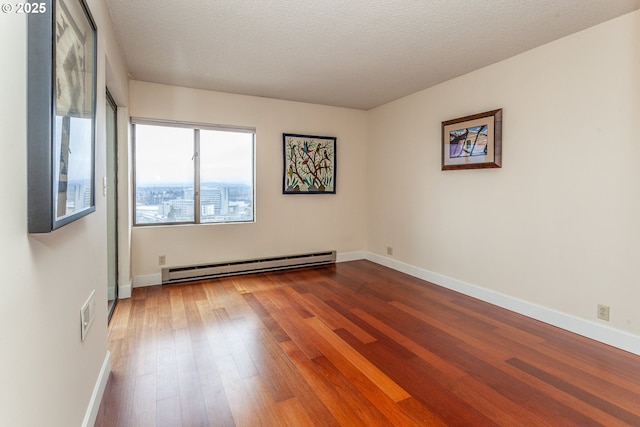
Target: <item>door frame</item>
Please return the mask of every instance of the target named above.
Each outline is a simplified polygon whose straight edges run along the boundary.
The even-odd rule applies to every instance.
[[[107,210],[109,209],[109,194],[113,194],[113,199],[114,219],[113,230],[115,234],[114,239],[114,249],[115,253],[114,260],[115,266],[108,266],[109,269],[115,267],[114,299],[113,303],[108,306],[108,322],[110,322],[118,300],[119,261],[118,259],[119,255],[118,244],[119,239],[118,220],[118,192],[117,190],[118,176],[118,108],[107,87],[106,92],[106,100],[107,108],[111,107],[114,111],[113,134],[113,147],[110,146],[110,142],[107,138],[106,145],[106,150],[111,150],[113,154],[114,163],[112,171],[107,164],[106,171],[107,177],[110,173],[114,173],[113,180],[113,185],[107,187],[108,194],[107,199]],[[109,216],[107,211],[107,222],[109,220]],[[107,182],[111,181],[107,178]]]

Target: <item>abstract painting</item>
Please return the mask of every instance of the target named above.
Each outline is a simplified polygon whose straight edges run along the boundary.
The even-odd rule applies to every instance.
[[[500,168],[502,160],[502,110],[498,109],[478,114],[442,122],[442,170],[489,168]]]

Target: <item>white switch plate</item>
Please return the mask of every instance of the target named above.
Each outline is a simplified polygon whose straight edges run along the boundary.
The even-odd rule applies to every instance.
[[[81,339],[83,342],[93,321],[95,313],[95,290],[93,290],[87,300],[84,304],[81,309]]]

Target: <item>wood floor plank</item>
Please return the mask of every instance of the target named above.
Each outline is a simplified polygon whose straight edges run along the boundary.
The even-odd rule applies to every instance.
[[[283,426],[290,427],[311,427],[316,426],[314,422],[307,411],[306,412],[305,407],[300,401],[300,400],[294,397],[284,401],[278,402],[278,408],[283,415]]]
[[[285,310],[271,313],[272,316],[279,324],[286,333],[290,340],[293,340],[301,351],[310,359],[322,356],[322,352],[310,340],[306,339],[306,332],[300,327],[305,318],[299,317],[299,313],[293,311]]]
[[[224,426],[233,425],[233,418],[218,369],[215,356],[205,327],[203,322],[202,329],[195,333],[192,326],[190,326],[193,355],[199,379],[199,384],[198,397],[201,394],[204,406],[210,425]],[[199,314],[200,312],[203,299],[196,301],[196,306]],[[193,313],[194,319],[188,321],[191,325],[196,322],[195,313]],[[199,315],[197,319],[204,321]]]
[[[269,391],[266,387],[260,375],[257,375],[252,377],[244,379],[245,387],[249,395],[249,398],[263,426],[279,426],[285,424],[283,416],[278,406]]]
[[[182,416],[179,396],[175,396],[171,397],[168,397],[164,399],[159,399],[156,404],[156,426],[161,427],[180,427],[184,426],[182,422]]]
[[[466,372],[452,365],[447,361],[441,358],[395,330],[383,322],[360,309],[351,310],[358,316],[373,326],[381,332],[435,368],[439,370],[450,379],[454,381],[467,375]]]
[[[538,416],[538,413],[515,402],[497,391],[482,381],[470,376],[465,376],[449,386],[451,391],[459,398],[466,402],[472,407],[497,424],[504,426],[554,426],[543,417]]]
[[[436,320],[406,306],[400,303],[392,302],[392,304],[408,312],[426,322],[452,334],[464,341],[464,346],[469,346],[473,348],[473,352],[479,352],[482,354],[488,354],[493,353],[495,348],[504,348],[509,350],[506,352],[492,356],[497,360],[506,360],[512,357],[508,355],[518,354],[520,352],[514,342],[504,342],[500,345],[492,339],[491,335],[485,336],[478,339],[468,336],[466,331],[462,332],[458,332]],[[575,409],[583,412],[588,409],[582,405],[569,399],[561,398],[562,403],[569,406],[575,406]],[[621,393],[618,389],[618,404],[614,407],[624,412],[624,408],[620,408],[620,396],[626,396],[626,401],[631,394],[631,401],[635,403],[639,400],[630,393]],[[608,423],[614,421],[606,415],[600,414],[594,410],[590,416]],[[589,376],[585,373],[581,375],[572,378],[584,378]],[[527,355],[536,355],[535,351],[528,350]],[[634,410],[640,410],[636,403]],[[585,391],[585,395],[595,396]],[[573,390],[581,390],[574,386]],[[565,374],[558,372],[561,377]],[[558,382],[563,381],[558,377]],[[611,387],[605,390],[611,391]],[[559,360],[557,363],[562,364]],[[601,391],[605,391],[604,387]],[[606,398],[601,400],[606,401]]]
[[[176,359],[178,375],[178,381],[180,402],[182,415],[183,425],[194,426],[204,426],[208,424],[208,417],[201,387],[201,382],[192,347],[190,334],[188,329],[180,329],[175,331]]]
[[[551,385],[557,389],[574,397],[590,406],[600,410],[630,425],[640,425],[640,415],[632,412],[620,406],[583,389],[579,388],[562,379],[557,377],[516,358],[506,361],[513,366]]]
[[[170,327],[170,321],[167,321],[159,332],[158,343],[156,349],[156,399],[161,400],[177,397],[179,396],[179,382],[174,330]]]
[[[143,427],[152,426],[156,426],[156,398],[155,394],[156,382],[156,376],[153,374],[147,374],[136,377],[133,397],[131,421],[131,425]]]
[[[362,370],[358,363],[351,365],[347,363],[342,363],[333,353],[329,352],[325,349],[327,356],[344,376],[350,379],[353,384],[357,387],[358,391],[378,409],[393,426],[415,425],[416,420],[412,415],[404,412],[402,408],[398,403],[407,399],[395,400],[391,397],[387,387],[381,386],[366,376],[366,381],[357,377],[362,374]],[[364,343],[347,329],[340,328],[334,331],[336,337],[341,338],[345,344],[354,346],[354,349],[364,356],[369,362],[370,360],[363,351],[358,351],[358,348],[366,348],[369,350],[383,348],[388,357],[392,352],[393,356],[385,359],[386,362],[384,368],[390,363],[396,363],[403,366],[407,356],[398,351],[398,346],[388,346],[392,342],[377,339],[371,342]],[[373,368],[383,368],[378,365]],[[349,361],[349,356],[345,358]]]
[[[514,358],[535,368],[543,370],[547,374],[574,387],[580,388],[600,399],[602,399],[634,413],[640,413],[640,394],[637,387],[628,382],[623,378],[614,379],[611,381],[609,376],[598,376],[593,373],[593,367],[581,367],[572,360],[561,357],[552,358],[538,351],[531,351],[525,352],[517,351]],[[598,374],[603,371],[598,369]]]
[[[448,424],[456,425],[495,425],[487,415],[482,413],[469,402],[462,399],[454,392],[454,387],[458,382],[453,378],[437,370],[432,366],[417,357],[410,359],[399,357],[393,349],[389,348],[380,340],[369,344],[362,344],[345,330],[338,330],[337,333],[359,353],[373,364],[384,368],[388,376],[394,381],[399,384],[430,411],[440,417],[444,414]],[[456,407],[455,415],[448,412],[451,407]],[[410,371],[411,375],[407,375]]]
[[[132,299],[126,299],[118,302],[115,307],[113,316],[109,326],[109,336],[110,340],[114,340],[123,339],[127,333],[127,326],[128,324],[132,306]]]
[[[261,377],[265,379],[266,387],[269,391],[275,402],[285,401],[295,397],[292,389],[291,384],[298,380],[296,373],[295,368],[289,358],[285,357],[277,341],[270,336],[266,330],[260,330],[261,334],[255,337],[255,342],[260,346],[254,346],[250,354],[259,372]],[[262,351],[256,351],[256,347],[260,347]]]
[[[234,277],[169,286],[134,288],[131,299],[119,301],[108,329],[111,371],[95,425],[100,427],[159,426],[369,427],[374,426],[640,426],[640,357],[573,334],[367,261],[355,261],[322,267]]]
[[[362,342],[367,343],[374,342],[376,339],[351,321],[340,314],[314,295],[312,294],[306,294],[299,299],[304,302],[306,308],[317,317],[322,318],[324,323],[332,329],[336,329],[343,328],[348,330]]]
[[[128,426],[130,419],[132,406],[133,394],[135,383],[130,375],[123,375],[121,371],[114,372],[116,368],[112,366],[112,371],[109,377],[108,383],[103,396],[103,402],[111,402],[108,404],[101,404],[98,413],[95,426],[100,427],[123,426]]]
[[[237,370],[235,362],[231,356],[217,358],[216,362],[233,417],[236,426],[241,427],[263,426],[260,417],[261,415],[254,406],[249,396],[249,392],[246,390],[246,386]]]
[[[312,376],[313,367],[310,360],[305,356],[293,341],[287,341],[277,344],[283,349],[283,353],[291,362],[295,366],[297,376],[296,380],[289,385],[298,401],[304,404],[304,409],[308,414],[310,419],[319,425],[324,425],[334,427],[340,425],[329,408],[332,405],[327,405],[330,401],[323,399],[325,388],[328,388],[330,393],[330,387],[328,387],[320,381],[314,381],[320,378],[319,374],[314,371]]]
[[[305,320],[311,327],[316,332],[336,351],[329,353],[324,350],[326,356],[339,354],[343,357],[395,402],[398,402],[411,396],[378,368],[351,347],[332,331],[328,326],[318,319],[314,317]],[[329,349],[326,345],[324,349]]]
[[[426,350],[421,346],[390,328],[379,320],[360,310],[354,310],[355,313],[404,346],[441,373],[442,374],[431,378],[443,384],[447,384],[455,393],[473,406],[487,416],[502,425],[524,425],[527,420],[537,425],[543,425],[544,421],[538,418],[536,414],[511,401],[506,397],[471,377],[464,371],[456,366]],[[510,407],[508,412],[503,410]]]
[[[245,294],[244,297],[248,304],[260,318],[262,322],[276,341],[281,341],[288,340],[289,337],[276,320],[272,316],[270,313],[277,310],[275,306],[269,310],[269,304],[270,300],[261,298],[260,302],[253,294]]]
[[[183,289],[178,287],[170,287],[169,289],[171,313],[172,317],[172,327],[175,329],[180,329],[188,327],[184,305],[184,301],[182,295]]]
[[[473,347],[460,344],[455,355],[451,355],[452,362],[464,367],[474,378],[490,387],[517,404],[550,420],[555,424],[561,423],[567,426],[576,426],[599,425],[599,423],[592,419],[582,411],[572,405],[573,401],[556,394],[551,388],[541,387],[524,376],[512,369],[502,360],[496,360],[477,351]]]
[[[390,424],[367,399],[363,397],[353,384],[337,370],[335,366],[322,355],[312,361],[308,359],[289,342],[282,344],[308,383],[312,385],[316,394],[328,409],[339,425],[343,426],[372,425],[379,425]],[[319,421],[316,425],[323,425]]]
[[[512,350],[506,346],[496,346],[484,339],[488,335],[492,335],[483,331],[481,332],[475,329],[470,325],[471,333],[466,329],[462,330],[424,313],[414,309],[404,304],[393,301],[390,304],[409,314],[417,320],[420,320],[424,325],[428,325],[430,329],[435,330],[442,334],[446,335],[452,343],[458,340],[473,345],[480,350],[492,353],[492,357],[501,361],[513,356]]]
[[[448,424],[434,413],[435,412],[430,411],[413,397],[402,401],[397,403],[397,404],[403,411],[408,416],[414,421],[414,426],[444,427]]]

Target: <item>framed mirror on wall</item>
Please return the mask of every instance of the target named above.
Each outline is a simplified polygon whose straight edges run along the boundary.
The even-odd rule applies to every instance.
[[[95,211],[95,161],[96,113],[97,28],[85,0],[50,0],[40,4],[39,13],[29,13],[28,19],[28,233],[48,233]]]

